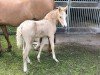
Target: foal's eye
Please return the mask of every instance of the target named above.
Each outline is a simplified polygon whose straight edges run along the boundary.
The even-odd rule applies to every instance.
[[[62,18],[61,15],[60,18]]]

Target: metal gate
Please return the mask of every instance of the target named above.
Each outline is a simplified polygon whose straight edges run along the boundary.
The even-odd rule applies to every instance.
[[[55,0],[56,4],[56,6],[60,6],[58,5],[63,6],[69,5],[68,6],[68,12],[67,10],[68,15],[67,19],[68,27],[66,31],[68,33],[73,33],[71,34],[75,33],[79,33],[77,34],[81,33],[79,34],[94,33],[100,33],[100,0]]]

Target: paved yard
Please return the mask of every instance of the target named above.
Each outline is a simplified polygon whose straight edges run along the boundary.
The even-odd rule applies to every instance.
[[[66,43],[73,42],[82,44],[87,45],[89,45],[100,46],[100,34],[96,34],[96,35],[89,34],[85,35],[86,34],[81,35],[71,34],[73,35],[69,34],[57,34],[56,37],[57,38],[56,43],[59,43],[57,44],[62,43]]]
[[[56,34],[56,45],[66,43],[66,44],[73,43],[79,43],[80,44],[89,46],[99,48],[100,49],[99,45],[100,47],[100,34],[94,34],[96,35],[88,34],[87,35],[85,34],[81,35],[77,34],[63,34],[59,33],[61,34]],[[47,40],[46,43],[48,43]],[[46,46],[45,47],[46,49]]]

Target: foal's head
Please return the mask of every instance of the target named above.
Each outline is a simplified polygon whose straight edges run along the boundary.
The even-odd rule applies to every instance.
[[[67,11],[67,6],[65,7],[58,7],[58,11],[57,15],[59,15],[57,17],[59,21],[63,27],[67,27],[66,16],[67,18],[66,9]]]

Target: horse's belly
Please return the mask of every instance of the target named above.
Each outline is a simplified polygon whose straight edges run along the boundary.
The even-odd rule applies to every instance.
[[[40,34],[41,35],[37,34],[36,33],[35,38],[46,37],[48,35],[44,35]]]
[[[17,26],[18,25],[22,22],[29,19],[42,19],[49,11],[53,9],[54,5],[54,4],[53,0],[52,1],[48,0],[18,0],[14,1],[12,0],[8,1],[4,0],[0,0],[0,23],[14,25],[12,26]]]
[[[39,32],[35,33],[35,38],[45,37],[48,36],[47,33],[46,34],[44,30],[43,32]]]

